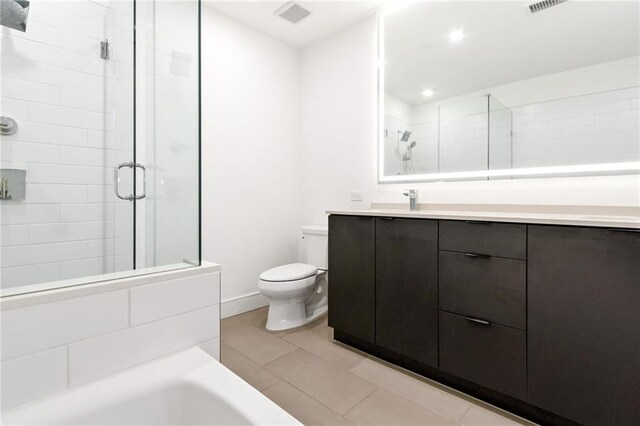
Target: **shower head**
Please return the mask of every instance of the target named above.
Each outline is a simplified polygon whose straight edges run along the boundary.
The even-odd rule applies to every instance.
[[[412,132],[407,130],[402,133],[401,140],[403,142],[408,142],[409,139],[412,133]]]
[[[30,2],[26,0],[0,0],[0,25],[20,31],[24,32],[26,31],[26,27]]]

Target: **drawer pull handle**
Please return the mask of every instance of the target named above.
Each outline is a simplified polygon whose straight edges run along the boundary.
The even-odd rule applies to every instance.
[[[392,217],[384,217],[381,219],[386,220],[394,220],[394,218]]]
[[[465,256],[475,258],[481,258],[485,259],[490,258],[492,257],[490,255],[473,253],[465,253]]]
[[[492,324],[488,321],[470,317],[464,317],[464,319],[466,319],[468,321],[483,325],[488,325]]]
[[[471,224],[479,224],[488,225],[492,223],[488,221],[472,220],[465,220],[466,223]]]

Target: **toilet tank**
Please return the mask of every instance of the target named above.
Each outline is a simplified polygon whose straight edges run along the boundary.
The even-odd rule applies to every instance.
[[[328,261],[327,257],[328,249],[328,227],[319,225],[308,225],[301,228],[304,240],[305,263],[312,265],[322,270],[327,270],[328,266]]]

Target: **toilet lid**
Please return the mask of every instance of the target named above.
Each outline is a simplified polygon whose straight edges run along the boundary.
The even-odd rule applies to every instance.
[[[310,277],[316,275],[318,270],[315,266],[299,263],[294,263],[281,266],[267,270],[260,275],[260,280],[274,282],[294,281]]]

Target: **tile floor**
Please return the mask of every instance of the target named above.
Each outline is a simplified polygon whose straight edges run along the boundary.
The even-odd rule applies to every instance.
[[[531,425],[531,423],[473,399],[467,396],[335,342],[332,339],[332,329],[327,326],[326,317],[302,328],[280,332],[270,332],[265,329],[267,309],[263,308],[225,319],[221,323],[221,357],[222,363],[306,425],[485,425]]]

